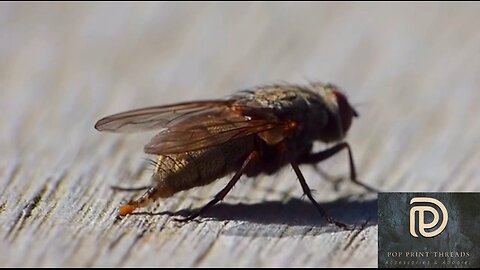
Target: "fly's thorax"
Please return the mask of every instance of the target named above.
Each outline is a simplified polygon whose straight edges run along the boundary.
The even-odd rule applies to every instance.
[[[175,192],[209,184],[217,179],[237,170],[243,161],[253,149],[253,141],[252,136],[236,140],[219,145],[195,151],[191,151],[182,153],[165,155],[158,156],[157,165],[152,180],[154,185],[167,186],[175,191]]]
[[[338,87],[332,84],[317,83],[305,85],[282,84],[262,86],[253,89],[240,92],[231,99],[245,106],[243,113],[254,118],[266,119],[276,122],[295,122],[297,127],[296,131],[289,134],[290,139],[307,141],[320,140],[326,142],[342,140],[346,134],[356,113],[348,102],[346,98],[340,91]],[[267,141],[277,142],[281,140],[282,136],[275,138],[268,136]]]

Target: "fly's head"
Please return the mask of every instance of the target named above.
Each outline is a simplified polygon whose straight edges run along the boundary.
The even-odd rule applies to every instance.
[[[329,117],[326,125],[322,131],[320,138],[321,141],[328,142],[342,140],[348,131],[352,123],[353,118],[360,116],[349,102],[347,98],[338,87],[332,84],[323,84],[317,83],[313,84],[314,88],[320,89],[319,93],[323,100],[329,112]]]
[[[357,112],[351,105],[348,101],[345,95],[340,92],[337,90],[333,90],[332,93],[334,94],[338,108],[338,115],[340,122],[343,135],[344,134],[346,134],[350,127],[352,122],[353,117],[359,117],[359,114]]]

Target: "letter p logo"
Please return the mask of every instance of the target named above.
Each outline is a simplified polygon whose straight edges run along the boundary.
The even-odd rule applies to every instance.
[[[442,221],[439,227],[435,230],[427,232],[426,229],[430,229],[434,227],[439,223],[440,219],[439,213],[435,207],[429,206],[412,206],[410,213],[410,234],[414,237],[419,238],[415,231],[416,217],[415,213],[418,212],[418,228],[420,235],[427,238],[436,236],[442,232],[445,228],[447,224],[448,220],[448,213],[446,208],[441,202],[436,199],[431,198],[427,197],[417,197],[411,199],[410,204],[411,205],[415,203],[429,203],[437,206],[441,210],[442,214]],[[425,223],[425,212],[427,211],[433,214],[433,221],[429,223]]]

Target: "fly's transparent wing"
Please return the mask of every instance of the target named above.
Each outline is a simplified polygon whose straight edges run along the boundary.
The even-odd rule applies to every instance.
[[[252,119],[248,116],[241,115],[237,111],[226,108],[216,108],[193,114],[186,118],[179,119],[171,122],[167,125],[167,128],[158,134],[146,145],[144,149],[146,153],[162,155],[192,151],[219,145],[236,139],[255,134],[276,129],[281,129],[283,124],[263,119]]]
[[[281,133],[284,128],[284,123],[277,121],[275,116],[270,109],[236,103],[235,100],[211,100],[209,101],[198,101],[162,106],[144,108],[115,114],[101,119],[96,123],[95,128],[100,131],[123,132],[145,131],[154,129],[161,130],[144,148],[145,152],[151,154],[163,155],[197,150],[218,145],[247,136],[268,131]]]
[[[230,101],[218,100],[211,100],[209,101],[199,101],[175,104],[171,105],[150,107],[115,114],[101,119],[95,124],[95,128],[100,131],[119,132],[127,132],[144,131],[164,128],[167,124],[176,119],[188,117],[189,115],[216,108],[227,108],[231,103]]]

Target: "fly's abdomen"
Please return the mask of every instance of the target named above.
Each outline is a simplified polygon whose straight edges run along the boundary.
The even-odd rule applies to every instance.
[[[179,191],[186,190],[195,187],[206,185],[238,169],[244,160],[253,149],[253,138],[252,136],[226,143],[218,146],[200,150],[176,154],[162,155],[158,157],[158,162],[155,173],[152,178],[153,182],[159,189],[168,190],[170,196]]]

